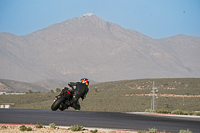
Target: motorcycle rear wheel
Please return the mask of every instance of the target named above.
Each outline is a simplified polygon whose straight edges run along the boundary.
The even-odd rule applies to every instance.
[[[56,99],[52,105],[51,108],[52,111],[55,111],[59,108],[60,104],[66,100],[64,97],[59,97],[61,98]]]

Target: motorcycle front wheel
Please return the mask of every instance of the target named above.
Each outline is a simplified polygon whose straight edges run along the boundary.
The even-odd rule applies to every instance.
[[[56,99],[52,105],[51,108],[52,111],[55,111],[59,108],[60,104],[66,100],[64,97],[59,97],[61,98]]]

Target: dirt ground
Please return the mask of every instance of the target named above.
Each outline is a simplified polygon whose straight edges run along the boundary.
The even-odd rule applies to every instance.
[[[4,125],[0,125],[0,133],[92,133],[91,131],[86,129],[81,131],[71,131],[70,129],[58,128],[54,129],[49,127],[37,128],[34,126],[25,126],[27,127],[31,127],[32,129],[32,131],[20,131],[20,126]],[[128,131],[111,131],[98,130],[97,133],[129,133],[129,132],[133,133],[137,133],[138,132]]]

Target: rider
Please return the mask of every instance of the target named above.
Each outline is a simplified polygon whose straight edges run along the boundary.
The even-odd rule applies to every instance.
[[[83,78],[79,81],[81,82],[71,82],[67,84],[73,89],[71,90],[69,90],[66,86],[61,93],[62,94],[65,90],[70,98],[71,97],[72,97],[72,101],[71,106],[76,110],[80,110],[80,105],[78,101],[80,97],[81,98],[83,99],[81,100],[85,99],[86,96],[88,91],[89,91],[89,87],[88,89],[89,83],[89,79],[85,78]],[[74,86],[76,87],[74,90]]]
[[[85,78],[80,79],[80,82],[70,82],[68,85],[73,89],[74,89],[73,92],[72,102],[73,101],[72,107],[76,110],[80,110],[80,105],[78,101],[81,96],[82,100],[85,99],[86,96],[88,91],[89,91],[89,87],[88,89],[89,83],[89,79]],[[73,86],[76,86],[75,90],[73,87]]]

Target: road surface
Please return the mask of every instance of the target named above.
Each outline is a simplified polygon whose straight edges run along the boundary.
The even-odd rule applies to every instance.
[[[154,127],[160,131],[164,131],[163,130],[175,133],[179,132],[181,130],[186,130],[188,129],[194,133],[200,133],[200,118],[193,118],[175,117],[171,117],[155,115],[128,114],[127,113],[111,112],[103,112],[81,111],[60,111],[42,110],[20,109],[0,109],[0,123],[4,123],[25,124],[39,124],[48,125],[51,123],[55,123],[57,127],[58,126],[65,126],[78,125],[86,127],[97,128],[120,129],[135,130],[133,131],[144,130],[149,130],[149,128],[154,128]]]

